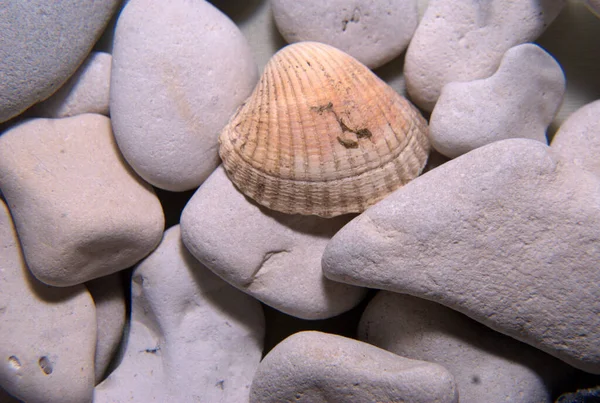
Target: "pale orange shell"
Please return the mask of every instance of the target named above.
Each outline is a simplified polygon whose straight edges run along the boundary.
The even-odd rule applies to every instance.
[[[272,57],[253,93],[239,109],[220,135],[220,155],[229,178],[246,195],[268,208],[286,213],[312,214],[327,217],[362,211],[420,174],[426,162],[430,147],[427,135],[427,123],[418,110],[354,58],[331,46],[314,42],[300,42],[284,48]]]

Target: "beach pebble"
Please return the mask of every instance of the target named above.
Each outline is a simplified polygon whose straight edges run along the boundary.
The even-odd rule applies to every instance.
[[[246,40],[235,24],[208,2],[200,1],[176,0],[169,2],[150,0],[130,0],[118,19],[114,42],[110,101],[111,117],[118,145],[126,159],[139,175],[154,186],[171,191],[182,191],[198,187],[219,164],[218,147],[218,135],[238,107],[250,94],[258,79],[258,72]]]
[[[446,163],[414,180],[371,208],[348,224],[332,238],[323,255],[323,274],[335,281],[409,294],[444,304],[500,332],[532,345],[584,371],[600,374],[600,272],[597,268],[600,250],[600,182],[596,176],[560,159],[560,155],[544,144],[531,139],[509,139],[487,145]]]
[[[59,90],[46,100],[34,106],[31,111],[32,115],[37,117],[56,118],[68,117],[86,113],[95,113],[109,116],[109,96],[111,65],[111,55],[103,52],[92,52],[76,72]]]
[[[600,177],[600,99],[584,106],[572,114],[561,126],[559,130],[554,137],[551,144],[552,148],[561,154],[567,160],[586,170],[591,172]]]
[[[497,71],[489,78],[465,82],[453,82],[445,85],[431,115],[429,130],[430,140],[435,149],[447,156],[453,158],[489,143],[510,138],[530,138],[547,144],[546,132],[560,105],[565,91],[565,79],[559,63],[541,48],[533,44],[522,44],[509,49],[504,56]]]
[[[288,314],[305,319],[322,319],[334,316],[346,311],[358,304],[367,290],[331,281],[324,277],[321,270],[321,256],[329,240],[350,218],[346,216],[329,219],[312,216],[290,215],[271,211],[252,202],[236,189],[220,166],[198,190],[186,206],[181,217],[182,238],[186,246],[195,257],[226,281],[270,306]]]
[[[152,251],[160,241],[164,225],[164,219],[160,203],[150,186],[144,183],[123,161],[113,138],[109,119],[103,115],[86,114],[64,119],[33,119],[17,125],[0,136],[0,187],[11,211],[29,268],[38,279],[50,285],[67,286],[81,283],[130,267]]]
[[[530,346],[498,333],[459,313],[436,303],[407,295],[381,291],[371,301],[364,312],[359,326],[358,335],[361,340],[404,357],[440,364],[450,372],[455,378],[461,403],[542,402],[552,402],[553,389],[574,372],[570,366]]]
[[[93,299],[96,308],[97,330],[97,340],[95,354],[95,384],[100,383],[103,379],[108,367],[118,348],[123,334],[126,313],[125,298],[121,273],[117,273],[92,280],[86,283],[86,285]]]
[[[458,402],[458,395],[453,377],[445,368],[436,364],[408,359],[359,341],[336,335],[313,331],[307,331],[294,334],[277,345],[265,357],[261,363],[252,384],[250,403],[275,403],[284,402],[319,403],[426,402]]]
[[[349,54],[370,68],[379,67],[401,54],[406,48],[417,26],[418,20],[417,0],[386,0],[382,1],[340,0],[327,1],[317,0],[300,1],[288,0],[271,0],[274,19],[280,32],[289,43],[304,41],[314,41],[329,44]]]
[[[49,2],[41,0],[20,0],[3,3],[0,15],[0,30],[2,37],[0,44],[0,104],[0,123],[21,113],[32,105],[47,98],[60,88],[85,59],[120,4],[120,0],[68,0],[57,2]]]
[[[56,288],[41,283],[32,276],[26,266],[9,212],[4,202],[0,199],[0,283],[2,291],[0,295],[0,356],[2,360],[0,367],[0,389],[27,403],[78,403],[90,401],[94,384],[94,351],[96,343],[96,322],[94,304],[88,290],[82,285],[66,288]]]
[[[510,47],[535,40],[557,16],[567,0],[548,0],[541,2],[534,0],[517,1],[507,0],[491,0],[487,1],[469,0],[458,2],[450,0],[431,0],[407,50],[405,65],[405,76],[408,92],[413,102],[423,109],[431,112],[445,84],[455,81],[470,81],[488,77],[496,71],[503,55]]]
[[[94,403],[154,402],[247,402],[252,380],[262,355],[264,328],[264,318],[261,305],[255,300],[225,283],[192,257],[181,242],[179,225],[166,231],[159,247],[135,268],[132,278],[132,308],[130,332],[123,360],[113,373],[95,389]]]

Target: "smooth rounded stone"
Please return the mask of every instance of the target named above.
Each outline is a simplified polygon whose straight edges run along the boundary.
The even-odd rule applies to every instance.
[[[40,283],[28,271],[9,212],[5,204],[0,199],[0,297],[0,389],[27,403],[78,403],[90,401],[94,384],[94,351],[96,343],[96,321],[94,305],[89,292],[82,285],[66,288],[56,288]]]
[[[584,2],[588,7],[596,16],[600,17],[600,0],[585,0]]]
[[[501,0],[492,0],[486,1],[472,0],[457,2],[450,0],[431,0],[407,50],[404,72],[408,91],[412,101],[424,110],[432,111],[444,85],[456,81],[470,81],[488,77],[496,71],[503,55],[511,47],[535,40],[560,12],[567,0],[527,0],[523,1]]]
[[[359,325],[358,336],[361,340],[404,357],[440,364],[450,372],[455,378],[461,403],[528,402],[552,402],[553,390],[574,371],[570,366],[530,346],[494,331],[457,312],[436,303],[407,295],[381,291],[371,301],[364,312]]]
[[[175,0],[170,2],[150,0],[130,0],[122,12],[117,23],[114,42],[110,102],[111,116],[117,142],[126,159],[139,175],[154,186],[171,191],[182,191],[198,187],[219,164],[218,147],[218,135],[238,107],[250,94],[258,79],[258,72],[246,40],[234,23],[209,3],[202,1]]]
[[[547,144],[546,132],[560,106],[565,90],[565,79],[561,68],[557,61],[536,44],[522,44],[509,49],[504,56],[497,71],[489,78],[465,82],[453,82],[445,85],[431,115],[429,130],[429,137],[434,148],[446,156],[453,158],[489,143],[510,138],[530,138]]]
[[[30,113],[34,116],[50,118],[60,118],[74,116],[87,113],[95,113],[108,116],[109,110],[109,96],[111,65],[111,55],[103,52],[92,52],[71,78],[55,93],[49,98],[33,107]]]
[[[288,42],[313,41],[329,44],[349,54],[370,68],[379,67],[401,54],[406,48],[417,26],[418,20],[417,0],[387,0],[383,1],[339,0],[328,1],[316,0],[301,1],[289,0],[271,0],[273,15],[279,31]]]
[[[63,85],[85,59],[119,5],[120,0],[68,0],[57,2],[50,2],[42,0],[21,0],[5,2],[0,6],[0,31],[2,35],[0,46],[0,106],[0,123],[18,115],[34,104],[47,98]]]
[[[600,100],[588,104],[579,109],[570,116],[562,125],[552,140],[551,147],[562,155],[567,160],[586,170],[591,172],[600,177]]]
[[[35,119],[24,122],[0,135],[0,186],[11,211],[29,268],[38,279],[50,285],[69,286],[107,275],[131,266],[152,251],[160,241],[164,225],[164,219],[160,203],[150,186],[137,177],[121,157],[112,135],[110,120],[103,115],[85,114],[63,119]]]
[[[132,311],[130,332],[123,360],[113,373],[95,389],[94,403],[148,402],[248,402],[251,381],[261,360],[264,332],[264,317],[260,303],[225,283],[191,256],[181,242],[179,225],[166,231],[159,247],[134,269],[132,280]]]
[[[97,330],[95,357],[95,384],[100,383],[103,379],[109,365],[119,347],[125,324],[125,317],[126,313],[124,289],[122,283],[121,273],[116,273],[111,275],[92,280],[86,283],[88,289],[92,296],[96,308]]]
[[[442,366],[426,362],[408,359],[359,341],[336,335],[313,331],[307,331],[293,334],[273,348],[265,357],[261,363],[252,384],[250,403],[304,402],[309,403],[328,403],[415,402],[459,402],[454,377]]]
[[[314,216],[288,215],[260,207],[237,190],[220,166],[197,191],[187,204],[181,216],[181,228],[183,241],[192,254],[210,269],[226,281],[270,306],[290,315],[305,319],[322,319],[332,317],[351,309],[359,303],[366,294],[367,290],[331,281],[324,277],[321,270],[321,256],[330,238],[349,220],[348,216],[340,216],[329,220]]]
[[[408,294],[435,301],[461,312],[493,329],[536,347],[584,371],[600,374],[600,272],[597,268],[600,255],[600,183],[596,176],[560,159],[559,154],[540,142],[528,139],[508,139],[484,146],[446,163],[411,182],[368,210],[348,224],[332,238],[323,255],[323,272],[331,280]]]

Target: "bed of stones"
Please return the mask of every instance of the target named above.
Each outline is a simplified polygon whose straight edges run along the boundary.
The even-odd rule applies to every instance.
[[[600,5],[597,1],[417,0],[246,1],[68,0],[57,2],[19,0],[0,5],[0,368],[0,402],[8,402],[392,402],[550,402],[563,393],[600,385],[600,42]],[[268,210],[239,193],[219,164],[217,135],[255,86],[266,61],[286,43],[307,40],[325,42],[351,54],[422,110],[429,120],[433,151],[424,174],[359,215],[325,218],[284,214]],[[598,390],[588,390],[558,401],[592,401]]]

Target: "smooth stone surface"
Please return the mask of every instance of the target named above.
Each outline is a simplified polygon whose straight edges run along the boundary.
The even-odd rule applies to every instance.
[[[93,300],[84,286],[65,288],[50,287],[37,281],[28,270],[19,246],[19,242],[7,206],[0,199],[0,297],[0,388],[17,398],[28,403],[78,403],[91,401],[94,382],[94,351],[96,343],[96,320]]]
[[[528,0],[524,1],[498,0],[481,1],[475,0],[457,2],[450,0],[431,0],[407,50],[405,65],[405,75],[408,92],[413,102],[426,111],[432,111],[444,85],[454,81],[469,81],[489,77],[497,68],[504,53],[513,46],[535,40],[560,12],[566,0]]]
[[[323,273],[332,280],[409,294],[442,303],[500,332],[532,345],[584,371],[600,374],[600,272],[597,268],[600,254],[600,182],[596,176],[562,160],[550,147],[530,139],[508,139],[484,146],[447,163],[417,178],[356,218],[333,237],[323,255]]]
[[[358,330],[358,337],[364,341],[404,357],[440,364],[450,372],[455,378],[461,403],[542,402],[552,402],[553,390],[574,371],[570,366],[530,346],[498,333],[459,313],[436,303],[407,295],[381,291],[371,301],[364,312]]]
[[[309,403],[343,403],[347,402],[360,403],[385,402],[458,402],[458,395],[453,377],[444,367],[435,364],[408,359],[356,340],[336,335],[311,331],[297,333],[285,339],[266,355],[260,365],[252,384],[250,403],[304,402]]]
[[[225,283],[192,257],[181,242],[179,225],[166,231],[159,247],[134,270],[132,280],[132,312],[130,332],[124,359],[114,372],[95,389],[94,403],[151,402],[247,402],[251,383],[262,354],[264,330],[264,319],[261,304]]]
[[[238,107],[250,94],[258,79],[258,73],[246,40],[234,23],[209,3],[180,0],[166,2],[147,0],[131,0],[124,8],[117,24],[114,43],[110,101],[111,116],[117,142],[126,159],[139,175],[154,186],[171,191],[182,191],[198,187],[219,164],[218,147],[218,135]]]
[[[557,59],[560,63],[566,77],[566,91],[564,99],[551,128],[553,134],[570,115],[583,106],[598,99],[600,92],[600,76],[597,72],[600,65],[600,25],[597,17],[591,13],[581,0],[568,0],[565,7],[556,19],[539,38],[536,42]]]
[[[92,52],[71,78],[55,93],[49,98],[33,107],[30,113],[34,116],[50,118],[58,118],[69,117],[87,113],[95,113],[109,116],[109,96],[111,65],[112,58],[110,54],[102,52]]]
[[[270,306],[294,316],[305,319],[322,319],[334,316],[353,308],[364,297],[366,290],[331,281],[324,277],[321,270],[321,256],[329,239],[351,218],[344,216],[328,219],[312,216],[289,215],[272,211],[257,205],[237,190],[220,166],[198,190],[186,206],[181,217],[182,238],[186,246],[195,257],[226,281]]]
[[[588,171],[600,177],[600,99],[584,106],[575,112],[563,123],[553,139],[551,144],[552,148],[561,154],[563,158]]]
[[[431,115],[429,129],[429,137],[434,148],[446,156],[453,158],[489,143],[510,138],[530,138],[547,144],[546,132],[560,105],[565,91],[565,79],[559,63],[536,44],[522,44],[509,49],[503,57],[498,70],[489,78],[467,82],[453,82],[445,85]]]
[[[0,186],[13,216],[28,266],[38,279],[50,285],[69,286],[107,275],[131,266],[152,251],[160,241],[164,225],[164,219],[160,203],[150,186],[143,182],[123,161],[113,138],[109,118],[100,115],[86,114],[64,119],[34,119],[22,123],[0,135]]]
[[[119,5],[120,0],[67,0],[59,2],[49,2],[41,0],[21,0],[4,2],[0,6],[0,31],[3,37],[0,46],[0,123],[16,116],[32,105],[47,98],[63,85],[85,59]]]
[[[370,68],[375,68],[383,65],[404,52],[417,26],[418,18],[417,0],[387,0],[383,1],[367,0],[331,0],[327,1],[317,0],[300,1],[290,0],[272,0],[271,5],[275,21],[279,30],[288,43],[304,41],[314,41],[329,44],[349,54]]]
[[[121,273],[116,273],[111,275],[99,278],[86,283],[86,285],[93,298],[96,309],[97,327],[97,332],[95,356],[95,384],[100,383],[104,378],[111,360],[114,356],[118,349],[124,330],[126,310],[125,297],[122,282]]]

